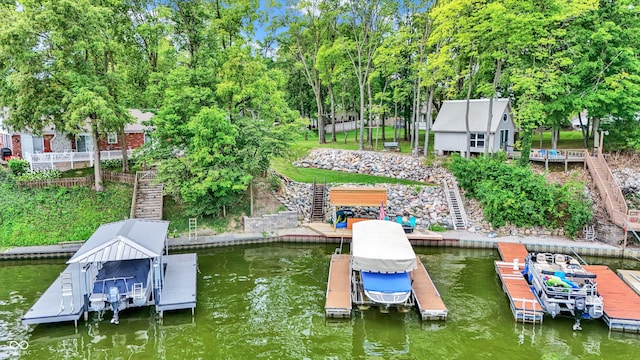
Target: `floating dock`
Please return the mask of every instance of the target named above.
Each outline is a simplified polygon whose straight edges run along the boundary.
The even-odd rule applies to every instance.
[[[339,318],[346,318],[351,316],[352,305],[351,298],[351,269],[350,264],[351,256],[344,254],[333,254],[330,265],[328,282],[326,295],[325,310],[326,317]]]
[[[617,270],[618,274],[626,284],[630,286],[636,293],[640,295],[640,271],[632,270]]]
[[[419,257],[417,257],[418,268],[412,271],[412,288],[415,301],[422,320],[445,320],[449,311],[444,304],[439,293]]]
[[[197,260],[197,254],[193,253],[187,254],[167,255],[162,259],[166,266],[164,281],[164,285],[160,292],[160,298],[156,309],[160,316],[163,317],[163,312],[168,310],[191,309],[193,315],[196,305]]]
[[[326,317],[333,318],[347,318],[351,316],[353,306],[352,302],[351,285],[351,255],[341,254],[333,254],[330,265],[326,296],[325,309]],[[445,320],[448,313],[448,310],[444,304],[433,282],[421,261],[417,257],[418,268],[412,271],[412,288],[415,301],[422,320]]]
[[[510,243],[498,242],[498,251],[503,261],[495,261],[495,269],[502,283],[503,290],[507,295],[513,315],[517,322],[538,323],[542,323],[544,314],[540,305],[531,291],[527,282],[521,273],[524,260],[528,253],[525,246],[519,243]]]
[[[604,319],[610,330],[626,332],[640,332],[640,296],[619,277],[611,270],[606,266],[596,265],[590,266],[582,266],[588,271],[597,275],[596,282],[597,280],[598,291],[604,300]]]
[[[80,291],[73,291],[73,289],[80,289],[80,270],[78,264],[70,264],[58,277],[43,294],[22,318],[22,323],[26,325],[72,321],[77,325],[77,322],[83,314],[84,306],[84,301],[83,296]]]

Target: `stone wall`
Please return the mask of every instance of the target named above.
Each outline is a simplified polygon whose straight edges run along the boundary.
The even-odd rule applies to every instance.
[[[293,211],[283,211],[275,214],[264,215],[260,217],[243,217],[244,229],[244,233],[259,233],[268,232],[273,230],[294,228],[299,226],[297,212]]]

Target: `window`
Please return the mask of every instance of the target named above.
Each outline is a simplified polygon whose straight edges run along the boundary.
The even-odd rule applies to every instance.
[[[502,129],[504,130],[500,130],[500,148],[506,150],[506,149],[509,144],[509,130],[507,129]]]
[[[503,121],[506,122],[508,120],[508,116],[507,113],[504,113],[503,117]]]
[[[116,144],[118,143],[117,134],[115,133],[109,133],[107,136],[107,140],[108,144]]]
[[[480,133],[471,133],[470,136],[470,147],[475,148],[473,147],[483,148],[485,144],[484,138],[484,134]]]

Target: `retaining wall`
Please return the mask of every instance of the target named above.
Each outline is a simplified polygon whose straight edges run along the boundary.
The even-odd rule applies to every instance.
[[[244,217],[243,220],[245,233],[259,233],[268,232],[272,230],[289,229],[298,227],[298,221],[297,212],[293,211],[283,211],[276,214],[264,215],[260,217]]]

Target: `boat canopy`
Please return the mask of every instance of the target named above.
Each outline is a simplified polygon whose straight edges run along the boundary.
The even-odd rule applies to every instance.
[[[410,243],[401,225],[395,222],[380,220],[369,220],[358,222],[353,224],[353,235],[351,247],[352,259],[352,269],[358,271],[362,271],[386,273],[395,273],[411,271],[417,267],[416,256]]]
[[[123,260],[144,259],[159,257],[162,253],[167,235],[169,223],[168,221],[154,220],[131,219],[122,221],[101,225],[94,233],[80,248],[66,264],[79,263],[102,262]]]

